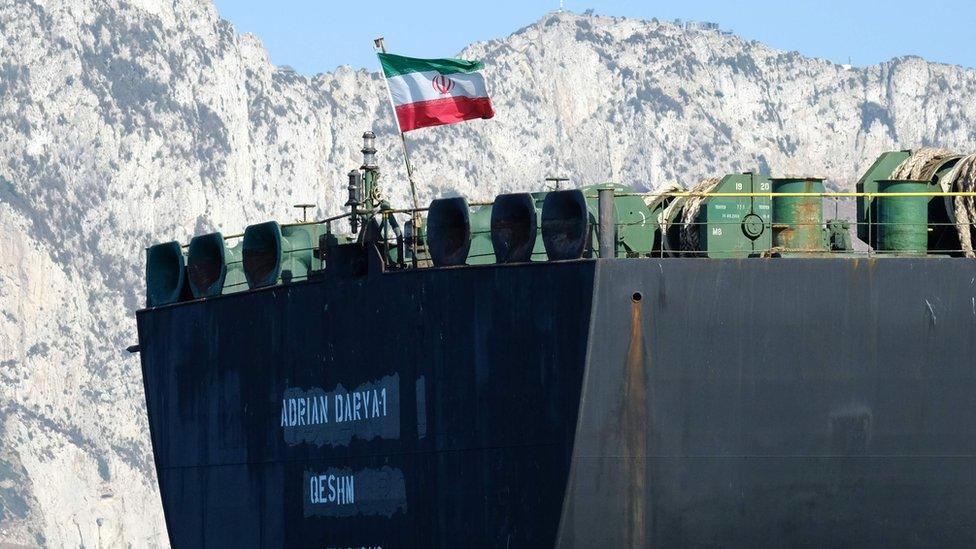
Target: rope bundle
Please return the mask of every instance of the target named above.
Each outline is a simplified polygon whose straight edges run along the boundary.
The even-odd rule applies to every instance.
[[[976,201],[971,197],[964,197],[956,196],[953,207],[961,249],[967,258],[976,258],[973,247],[973,224],[976,220]],[[969,192],[976,192],[976,154],[961,158],[941,184],[946,191]]]
[[[961,158],[953,168],[940,182],[943,191],[976,192],[976,155],[961,157],[948,149],[936,148],[923,148],[916,151],[895,169],[891,179],[905,180],[932,181],[939,167],[948,160]],[[969,258],[976,257],[973,247],[972,225],[976,220],[976,201],[971,197],[955,197],[953,201],[953,210],[961,251]]]
[[[892,174],[891,179],[898,180],[926,181],[931,180],[934,175],[937,168],[946,160],[956,155],[951,150],[940,148],[933,148],[932,147],[919,149],[897,167]]]
[[[688,198],[682,213],[681,225],[681,249],[685,251],[695,251],[699,249],[698,230],[696,223],[701,206],[706,197],[698,196],[693,196]],[[700,182],[691,189],[691,193],[709,193],[713,191],[722,180],[719,178],[708,178]]]
[[[648,197],[644,202],[652,212],[658,205],[671,198],[663,193],[669,193],[684,192],[685,188],[677,183],[670,183],[654,191],[660,194]],[[676,208],[680,208],[680,204],[684,202],[685,197],[673,197],[670,203],[664,208],[656,221],[661,230],[661,234],[666,234],[670,226],[670,220]]]

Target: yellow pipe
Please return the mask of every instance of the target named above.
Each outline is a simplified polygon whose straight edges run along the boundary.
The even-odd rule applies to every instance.
[[[976,197],[976,192],[922,192],[893,193],[843,192],[805,193],[779,193],[767,192],[757,193],[735,192],[715,192],[709,193],[687,192],[662,192],[660,193],[620,193],[613,196],[655,196],[690,197],[808,197],[835,198],[878,197]],[[588,198],[596,198],[594,195]]]

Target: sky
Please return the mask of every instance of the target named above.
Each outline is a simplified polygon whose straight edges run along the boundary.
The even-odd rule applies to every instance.
[[[633,18],[714,22],[744,38],[757,40],[779,49],[800,51],[804,55],[862,67],[906,55],[916,55],[937,62],[976,67],[976,0],[930,0],[926,2],[898,0],[689,0],[677,1],[649,0],[565,0],[565,10],[581,13],[591,8],[598,15],[627,16]],[[545,13],[559,8],[559,0],[489,0],[478,2],[460,2],[456,0],[368,1],[332,0],[215,0],[220,15],[234,24],[238,32],[250,32],[262,40],[275,64],[288,65],[307,76],[333,70],[340,65],[379,69],[372,48],[372,38],[384,35],[389,51],[414,57],[447,57],[455,55],[469,43],[503,37],[540,19]]]

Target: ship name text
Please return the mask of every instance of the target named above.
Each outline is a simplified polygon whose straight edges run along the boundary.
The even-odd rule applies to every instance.
[[[285,389],[280,397],[280,409],[275,409],[275,420],[280,426],[284,442],[289,445],[308,444],[319,446],[347,446],[354,440],[398,439],[400,435],[400,390],[398,373],[367,381],[347,390],[341,383],[330,390],[320,387],[290,387]]]
[[[355,476],[350,474],[344,475],[324,474],[309,476],[310,483],[309,490],[310,504],[321,504],[350,505],[355,503]]]
[[[282,398],[281,427],[290,427],[325,424],[331,421],[338,423],[383,417],[388,415],[387,388],[375,389],[376,388],[348,393],[336,393],[330,396],[326,394],[300,397]]]

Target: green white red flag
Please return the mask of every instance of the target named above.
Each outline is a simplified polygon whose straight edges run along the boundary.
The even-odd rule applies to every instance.
[[[421,128],[456,123],[476,118],[489,119],[495,115],[481,70],[483,66],[482,62],[457,59],[418,59],[380,52],[379,57],[387,82],[401,133]]]

